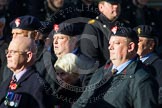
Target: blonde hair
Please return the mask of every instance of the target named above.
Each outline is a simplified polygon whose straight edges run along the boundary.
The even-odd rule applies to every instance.
[[[76,63],[76,61],[78,58],[75,54],[71,53],[67,53],[69,54],[66,54],[59,58],[58,59],[55,64],[54,67],[56,71],[58,70],[62,70],[65,72],[71,73],[69,74],[75,73],[79,74],[78,71],[78,67]]]
[[[86,57],[85,56],[81,56],[81,54],[79,57],[76,55],[72,53],[67,53],[69,54],[66,54],[59,58],[58,59],[55,64],[54,67],[56,71],[60,71],[61,70],[65,72],[67,72],[71,74],[88,74],[95,71],[98,67],[99,65],[98,61],[92,61]]]

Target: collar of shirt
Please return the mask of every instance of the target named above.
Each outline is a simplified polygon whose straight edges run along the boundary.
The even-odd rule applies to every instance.
[[[26,73],[28,69],[24,69],[24,70],[16,74],[12,74],[14,75],[12,76],[16,75],[15,76],[17,80],[17,83],[19,81],[22,76]]]
[[[132,60],[129,60],[126,62],[117,67],[114,65],[113,65],[112,69],[117,69],[118,70],[116,74],[118,74],[122,72],[128,65],[129,64],[133,61],[134,61],[134,59],[130,59]]]
[[[152,53],[148,53],[150,54],[147,54],[141,58],[139,59],[143,62],[147,59],[152,55]]]

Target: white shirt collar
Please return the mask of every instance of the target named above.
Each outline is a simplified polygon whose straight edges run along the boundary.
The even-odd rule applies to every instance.
[[[12,76],[16,75],[15,76],[18,82],[22,76],[26,73],[28,69],[24,69],[24,70],[16,74],[12,74],[14,75]]]

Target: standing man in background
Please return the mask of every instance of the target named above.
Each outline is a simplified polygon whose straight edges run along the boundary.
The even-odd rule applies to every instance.
[[[100,13],[100,15],[95,19],[90,20],[86,26],[85,27],[82,35],[81,36],[80,45],[80,49],[82,54],[88,56],[88,57],[97,61],[99,61],[100,66],[103,66],[106,62],[107,59],[109,59],[109,53],[107,47],[108,47],[108,43],[109,37],[111,33],[111,31],[110,31],[115,24],[118,17],[120,13],[120,5],[121,1],[119,0],[99,0],[98,6]]]

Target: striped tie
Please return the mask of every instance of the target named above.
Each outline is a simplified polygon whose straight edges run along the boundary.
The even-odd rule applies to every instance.
[[[12,78],[11,82],[14,83],[18,82],[17,81],[15,74]]]
[[[15,90],[16,89],[18,85],[16,84],[17,80],[15,74],[12,78],[12,81],[11,79],[9,87],[11,90]]]

